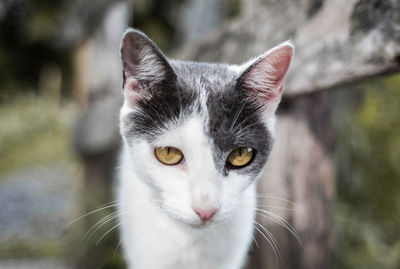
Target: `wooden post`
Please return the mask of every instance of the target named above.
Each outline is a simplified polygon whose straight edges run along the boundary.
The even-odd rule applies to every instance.
[[[322,92],[301,97],[294,100],[292,113],[293,123],[289,138],[290,157],[288,161],[288,176],[294,201],[302,210],[294,210],[291,220],[304,245],[291,244],[292,259],[290,268],[299,268],[310,269],[331,268],[330,255],[331,242],[330,237],[332,215],[333,189],[333,168],[331,146],[332,140],[331,107],[330,92]]]
[[[116,2],[112,5],[108,5],[101,22],[91,36],[82,45],[78,51],[76,59],[76,69],[75,97],[82,111],[75,130],[75,147],[82,161],[84,172],[83,176],[85,191],[82,199],[85,205],[85,213],[92,212],[105,204],[115,200],[113,189],[117,171],[117,158],[120,144],[118,112],[122,104],[121,86],[122,82],[122,73],[119,52],[120,39],[127,26],[129,6],[124,2]],[[96,230],[92,229],[103,218],[113,212],[116,208],[108,208],[89,215],[84,218],[85,230],[81,237],[87,236],[81,246],[82,250],[77,267],[86,269],[97,268],[123,268],[123,262],[118,252],[119,238],[117,229],[110,230],[115,224],[112,218],[108,223]],[[90,231],[96,231],[91,234],[86,233]]]

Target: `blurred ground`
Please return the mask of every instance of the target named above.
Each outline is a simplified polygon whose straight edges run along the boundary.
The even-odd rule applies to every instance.
[[[0,261],[0,268],[5,269],[68,269],[72,267],[68,267],[61,262],[57,260],[51,259],[47,259],[43,260],[18,260]]]
[[[14,99],[0,107],[0,212],[0,268],[67,268],[64,264],[63,260],[70,251],[75,232],[79,229],[79,225],[72,227],[64,227],[67,223],[81,214],[80,201],[79,197],[81,188],[79,167],[73,156],[69,138],[71,128],[74,121],[73,106],[69,104],[60,105],[53,100],[31,96],[27,96]]]
[[[71,181],[74,176],[69,168],[60,163],[56,163],[46,166],[34,167],[6,175],[0,178],[0,216],[0,254],[2,258],[32,256],[38,255],[45,256],[55,256],[64,254],[62,250],[65,246],[65,237],[68,236],[68,230],[63,228],[65,224],[71,221],[71,216],[77,215],[79,196],[78,198],[79,185],[79,181]]]

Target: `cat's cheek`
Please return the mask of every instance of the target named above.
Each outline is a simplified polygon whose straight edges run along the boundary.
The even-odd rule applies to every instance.
[[[238,205],[241,203],[243,195],[249,187],[249,186],[253,184],[254,180],[252,180],[250,176],[246,176],[240,175],[232,171],[226,179],[225,177],[223,188],[224,190],[222,200],[223,198],[224,210],[226,215],[230,215],[236,210]]]
[[[165,175],[162,185],[162,191],[161,195],[162,205],[162,209],[172,218],[188,224],[194,224],[195,221],[199,222],[198,216],[194,213],[190,206],[190,198],[188,190],[189,187],[187,178],[178,176],[180,178],[170,175]]]

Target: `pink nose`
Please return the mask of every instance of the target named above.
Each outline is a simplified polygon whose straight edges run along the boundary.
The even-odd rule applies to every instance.
[[[216,208],[209,208],[205,209],[201,208],[194,208],[194,212],[199,216],[201,220],[205,221],[209,219],[216,213],[218,209]]]

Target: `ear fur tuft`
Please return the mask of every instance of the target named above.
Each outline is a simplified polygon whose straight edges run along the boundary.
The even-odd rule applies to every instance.
[[[139,97],[138,93],[143,90],[149,92],[157,85],[162,82],[167,81],[170,83],[176,79],[176,76],[171,66],[166,58],[152,40],[143,33],[134,29],[128,29],[123,36],[120,49],[122,63],[123,65],[123,87],[125,97],[130,96],[130,97],[134,96]],[[135,91],[135,94],[126,91]],[[132,99],[130,103],[135,103]],[[138,83],[133,83],[132,81],[136,81]]]
[[[242,74],[240,80],[242,89],[245,89],[250,97],[255,99],[260,102],[269,110],[275,111],[281,99],[283,81],[287,73],[291,63],[294,52],[294,47],[290,42],[286,41],[261,55],[255,59],[245,64],[244,65],[246,69]]]

